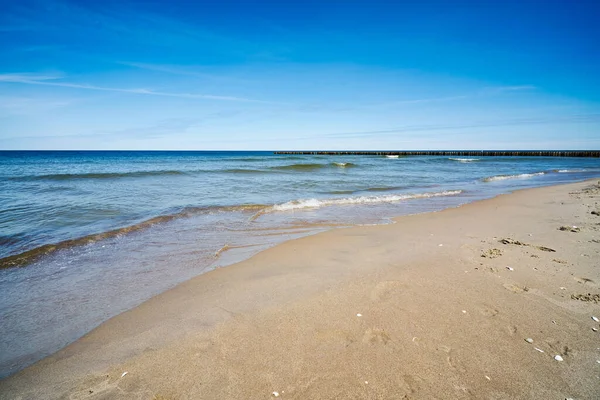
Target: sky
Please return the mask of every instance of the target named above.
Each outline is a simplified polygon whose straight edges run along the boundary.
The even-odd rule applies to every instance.
[[[0,150],[26,149],[47,150],[329,150],[504,149],[600,149],[600,2],[594,0],[414,1],[312,1],[132,1],[0,0]]]

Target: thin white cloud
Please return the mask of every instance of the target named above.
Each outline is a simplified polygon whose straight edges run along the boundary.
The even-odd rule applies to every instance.
[[[136,89],[107,87],[84,84],[79,84],[64,82],[56,82],[55,80],[61,78],[60,76],[42,75],[23,73],[17,74],[0,74],[0,82],[15,83],[33,85],[60,87],[89,90],[128,93],[142,95],[159,96],[181,98],[241,102],[267,103],[263,101],[239,97],[204,94],[186,93],[179,93],[163,92],[140,88]]]

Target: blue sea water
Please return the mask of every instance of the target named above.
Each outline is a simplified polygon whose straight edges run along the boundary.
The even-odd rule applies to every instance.
[[[583,158],[512,157],[402,157],[395,159],[377,156],[276,155],[265,152],[22,152],[0,152],[0,355],[0,377],[11,374],[70,343],[107,319],[193,276],[244,258],[282,241],[341,226],[389,223],[390,217],[447,208],[517,189],[577,181],[600,176],[600,160]]]

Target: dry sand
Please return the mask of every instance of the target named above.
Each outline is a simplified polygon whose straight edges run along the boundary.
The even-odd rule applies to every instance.
[[[591,318],[600,314],[600,246],[600,217],[590,212],[600,210],[600,185],[588,182],[522,191],[440,212],[398,218],[394,225],[340,229],[281,244],[241,263],[219,269],[186,282],[110,320],[65,349],[0,383],[1,399],[265,399],[277,397],[285,399],[600,399],[600,333],[592,330],[600,325]]]

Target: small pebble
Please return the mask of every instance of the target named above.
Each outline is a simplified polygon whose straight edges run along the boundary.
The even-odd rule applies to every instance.
[[[365,384],[368,384],[368,381],[365,381]]]
[[[505,268],[511,271],[515,271],[514,270],[512,267],[508,266]]]
[[[600,322],[600,319],[596,318],[598,317],[592,316],[592,320],[594,320],[596,322]]]
[[[526,338],[525,341],[529,343],[533,343],[533,339],[531,338]]]
[[[553,358],[557,361],[563,361],[563,358],[559,355],[557,355]]]
[[[491,378],[490,377],[486,375],[485,377],[487,380],[491,380]]]
[[[466,314],[468,312],[466,310],[462,310],[462,313]]]
[[[444,244],[439,244],[439,247],[442,247],[443,245]]]
[[[566,290],[566,287],[560,287],[561,290]]]
[[[358,317],[362,317],[362,314],[358,313],[355,315]]]
[[[553,325],[554,324],[556,324],[558,323],[554,320],[552,320]]]

